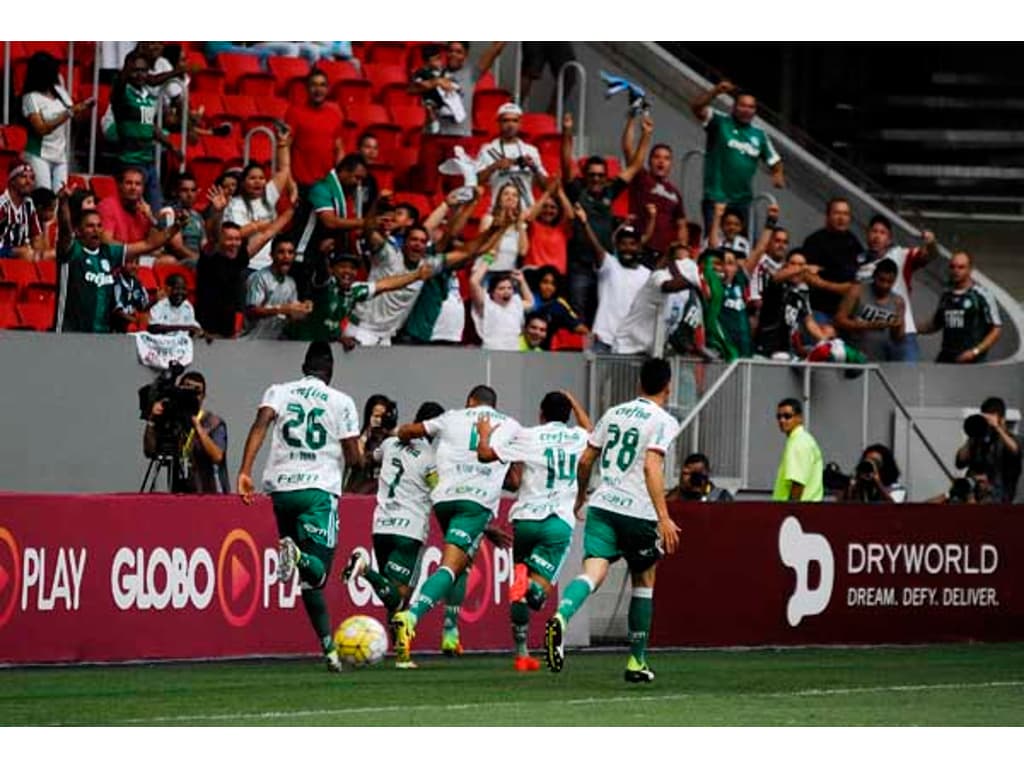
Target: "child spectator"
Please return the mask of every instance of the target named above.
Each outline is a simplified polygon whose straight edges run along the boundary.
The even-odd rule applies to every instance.
[[[532,271],[530,277],[535,287],[533,304],[528,309],[532,315],[539,315],[547,319],[549,338],[559,331],[565,329],[584,336],[590,330],[573,309],[563,294],[563,280],[555,268],[547,266]]]
[[[446,108],[446,94],[458,92],[443,90],[439,81],[444,77],[443,48],[439,45],[431,43],[422,45],[420,50],[423,66],[412,74],[412,83],[423,89],[421,93],[422,103],[427,113],[425,132],[429,134],[438,134],[440,126],[440,116]],[[464,113],[456,120],[450,106],[447,111],[446,115],[456,122],[461,122],[465,117]],[[456,96],[459,110],[464,110],[460,97]]]
[[[746,275],[740,267],[737,254],[730,250],[725,250],[723,260],[723,281],[724,295],[719,320],[721,329],[740,357],[750,357],[752,353],[751,331],[749,310],[750,302],[750,286]]]
[[[187,333],[193,336],[201,334],[202,330],[195,318],[193,307],[187,299],[187,291],[186,282],[183,276],[179,274],[173,274],[167,279],[166,286],[169,295],[154,304],[150,312],[149,332],[155,334],[166,334],[182,332]]]
[[[112,321],[113,330],[121,332],[128,332],[139,329],[149,307],[149,300],[146,290],[138,279],[137,274],[137,261],[130,261],[124,263],[115,275],[114,290],[114,305]]]

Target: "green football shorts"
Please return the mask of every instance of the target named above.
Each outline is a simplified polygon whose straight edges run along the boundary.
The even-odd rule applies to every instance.
[[[597,557],[613,562],[621,557],[625,559],[631,573],[645,572],[661,558],[662,551],[657,521],[636,518],[589,506],[584,531],[584,559]]]

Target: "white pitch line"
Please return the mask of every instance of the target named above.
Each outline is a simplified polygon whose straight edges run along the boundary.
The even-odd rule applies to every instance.
[[[401,713],[424,711],[450,712],[477,708],[481,706],[518,708],[532,706],[535,702],[479,702],[459,704],[367,707],[301,710],[181,715],[116,720],[111,724],[147,724],[249,720],[253,721],[341,715]],[[781,692],[749,693],[743,695],[753,698],[790,698],[868,694],[1017,687],[1024,687],[1024,680],[1010,680],[973,683],[955,683],[820,689],[815,688]],[[560,706],[576,706],[681,700],[720,695],[712,693],[680,693],[674,694],[557,700],[547,700],[542,703]]]

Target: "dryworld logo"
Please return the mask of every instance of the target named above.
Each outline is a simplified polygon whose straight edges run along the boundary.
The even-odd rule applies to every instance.
[[[789,516],[783,522],[779,531],[779,552],[782,563],[793,570],[796,576],[795,588],[787,603],[787,619],[790,627],[797,627],[804,617],[820,614],[827,608],[831,597],[834,579],[834,557],[827,539],[821,534],[804,532],[797,517]],[[814,589],[810,587],[811,563],[818,563],[818,582]]]
[[[254,615],[258,605],[261,589],[260,556],[252,536],[244,529],[236,528],[229,532],[222,543],[218,557],[216,585],[219,604],[226,621],[233,627],[242,627],[248,625]]]
[[[0,627],[4,626],[11,618],[20,592],[21,562],[20,551],[16,540],[11,532],[6,528],[0,526]]]

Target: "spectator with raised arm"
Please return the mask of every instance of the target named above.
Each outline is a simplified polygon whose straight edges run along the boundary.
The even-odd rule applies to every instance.
[[[552,266],[563,276],[567,276],[567,260],[568,242],[572,228],[573,210],[561,184],[560,177],[555,176],[550,179],[546,190],[527,214],[529,245],[523,264],[524,269]]]
[[[897,358],[906,362],[918,362],[920,358],[916,324],[911,302],[912,281],[914,272],[932,262],[939,253],[934,234],[927,230],[921,231],[921,246],[912,248],[898,246],[893,243],[891,222],[885,215],[877,214],[870,220],[867,232],[867,249],[858,258],[857,279],[862,282],[871,278],[876,267],[883,259],[890,259],[896,264],[898,271],[893,293],[902,298],[905,304],[905,315],[904,320],[905,332]]]
[[[567,113],[563,118],[562,129],[561,160],[562,177],[568,199],[585,211],[591,229],[606,252],[613,250],[612,234],[616,226],[616,220],[611,208],[615,200],[630,184],[642,167],[644,157],[647,153],[653,130],[653,122],[648,118],[643,119],[640,143],[629,165],[614,179],[609,179],[606,160],[599,156],[590,156],[584,163],[582,179],[573,152],[573,116]],[[594,249],[580,222],[576,220],[568,246],[568,291],[570,302],[586,323],[592,324],[597,311],[597,279],[594,268]]]
[[[510,222],[502,232],[489,259],[488,268],[489,272],[507,272],[518,269],[527,256],[529,248],[529,239],[527,229],[527,213],[524,209],[520,189],[516,184],[509,182],[502,186],[494,198],[491,211],[482,217],[480,224],[484,229],[490,227],[494,221],[503,218]]]
[[[312,310],[312,301],[299,301],[297,285],[290,273],[295,257],[295,244],[283,237],[278,237],[272,243],[272,262],[270,266],[258,270],[249,276],[246,286],[246,338],[257,339],[282,339],[288,323],[302,321]]]
[[[481,147],[476,161],[480,184],[490,184],[492,197],[497,197],[501,189],[510,183],[515,185],[525,206],[532,206],[534,201],[533,188],[535,183],[542,187],[546,186],[548,175],[544,167],[537,147],[522,140],[519,136],[519,131],[522,109],[511,101],[500,106],[497,112],[499,136]]]
[[[728,208],[721,204],[716,204],[712,224],[705,242],[705,247],[712,248],[728,249],[735,253],[740,259],[745,261],[750,255],[750,242],[745,236],[746,223],[740,211],[734,208]]]
[[[770,169],[774,186],[781,188],[785,183],[782,161],[766,132],[753,124],[757,111],[757,101],[753,95],[737,88],[730,81],[722,81],[709,90],[697,96],[691,103],[693,114],[704,127],[707,138],[705,152],[702,210],[704,231],[709,233],[714,216],[715,204],[722,204],[737,209],[746,225],[749,220],[750,207],[753,199],[752,182],[761,160]],[[732,94],[733,108],[729,114],[713,109],[712,102],[721,94]]]
[[[35,174],[30,165],[26,163],[15,163],[7,174],[7,188],[0,197],[0,258],[14,258],[32,261],[39,260],[45,247],[44,234],[33,201],[31,194],[35,186]]]
[[[24,152],[24,158],[33,168],[37,185],[56,192],[68,178],[68,156],[71,121],[86,112],[95,102],[93,96],[75,103],[61,83],[58,61],[48,53],[40,51],[33,54],[28,61],[21,101],[22,114],[28,123],[28,142]]]
[[[789,275],[783,292],[782,303],[782,341],[777,352],[772,356],[781,359],[804,359],[818,343],[836,338],[835,327],[829,322],[819,322],[812,308],[808,280],[817,274],[808,267],[806,258],[801,251],[792,250],[787,259],[787,267],[792,267],[784,273]]]
[[[64,332],[110,333],[114,312],[114,271],[125,263],[135,261],[141,255],[161,247],[181,229],[185,219],[180,213],[174,223],[164,231],[152,231],[147,240],[131,243],[105,242],[100,214],[94,210],[83,210],[76,226],[72,225],[67,188],[63,187],[59,193],[57,258],[69,268],[59,288],[57,327]]]
[[[410,88],[414,93],[425,93],[439,89],[449,100],[454,97],[458,97],[461,108],[449,109],[447,114],[443,111],[437,115],[438,124],[437,133],[444,136],[471,136],[473,128],[473,99],[476,85],[479,80],[490,68],[505,46],[505,42],[493,42],[481,56],[477,63],[473,64],[468,62],[470,43],[453,41],[446,44],[446,66],[439,76],[423,80],[413,82]]]
[[[306,99],[304,103],[290,105],[284,119],[294,137],[291,150],[293,177],[303,193],[329,173],[344,157],[343,140],[344,116],[338,104],[327,100],[329,83],[327,75],[321,69],[313,68],[306,77]]]
[[[637,217],[636,225],[642,231],[646,229],[652,217],[655,225],[649,245],[650,249],[659,254],[664,254],[672,242],[688,243],[688,228],[682,193],[670,180],[673,167],[673,150],[668,144],[660,143],[652,146],[648,155],[646,168],[641,167],[629,185],[630,212]],[[631,113],[626,123],[622,138],[623,156],[627,165],[631,164],[640,147],[634,140],[637,117]]]
[[[988,289],[977,284],[972,278],[973,260],[969,253],[962,251],[952,255],[948,266],[950,283],[940,298],[933,316],[917,330],[921,335],[942,331],[942,343],[937,362],[944,363],[970,364],[984,362],[990,349],[995,345],[1001,335],[1002,323],[998,306]]]
[[[192,269],[196,268],[199,258],[207,243],[206,227],[202,216],[195,208],[199,190],[194,175],[187,171],[179,174],[177,183],[176,196],[173,206],[175,210],[184,211],[188,218],[187,223],[180,233],[169,241],[167,250],[178,258],[179,262]]]
[[[283,128],[278,132],[276,149],[277,169],[269,181],[262,165],[256,162],[249,162],[242,171],[238,190],[225,210],[224,219],[240,226],[243,239],[259,233],[271,227],[276,217],[278,200],[283,197],[296,201],[297,191],[291,176],[291,133]],[[271,243],[267,242],[261,250],[251,259],[250,268],[257,270],[269,267],[271,263]]]
[[[532,307],[534,298],[522,272],[517,270],[492,280],[489,289],[484,287],[484,278],[487,273],[487,264],[481,260],[474,267],[470,281],[472,316],[485,350],[519,351],[519,340],[524,328],[526,307]]]
[[[354,234],[365,225],[365,217],[374,201],[367,200],[367,189],[365,185],[368,174],[367,162],[359,153],[352,153],[343,157],[340,162],[311,188],[308,199],[312,209],[311,219],[307,224],[299,250],[304,250],[309,241],[316,242],[329,235],[335,237],[338,249],[347,252],[355,252]]]
[[[802,248],[808,264],[822,268],[816,273],[809,273],[807,279],[810,289],[811,307],[818,315],[818,322],[831,322],[837,310],[842,297],[857,280],[858,258],[864,249],[857,237],[850,230],[852,216],[850,204],[845,198],[837,197],[829,200],[826,205],[826,218],[825,227],[816,231],[807,237]]]

